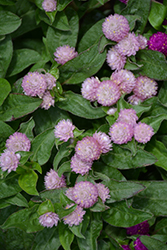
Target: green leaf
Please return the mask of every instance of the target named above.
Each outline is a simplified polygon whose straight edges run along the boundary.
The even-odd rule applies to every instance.
[[[11,36],[6,36],[4,40],[0,41],[0,55],[1,53],[0,62],[0,77],[5,77],[6,73],[12,58],[13,48],[12,41],[10,37]]]
[[[38,175],[32,170],[30,169],[25,172],[25,173],[20,175],[19,178],[18,182],[21,188],[27,193],[31,195],[38,195],[38,193],[36,189],[36,184],[38,179]]]
[[[117,227],[130,227],[132,226],[140,223],[151,218],[152,218],[153,215],[150,213],[135,209],[127,206],[126,201],[120,201],[122,202],[117,202],[112,204],[110,207],[110,209],[104,212],[103,212],[102,216],[105,221],[110,224]]]
[[[141,21],[141,16],[137,15],[125,15],[125,16],[129,23],[130,29],[131,32],[135,27],[137,21]]]
[[[0,10],[0,35],[3,35],[11,33],[17,29],[21,24],[21,20],[18,16],[11,12],[3,10]]]
[[[158,30],[162,24],[166,16],[167,12],[167,7],[164,5],[158,2],[153,2],[155,1],[151,2],[151,8],[148,19],[150,23],[154,28]]]
[[[42,133],[36,136],[32,142],[32,146],[31,148],[33,152],[33,156],[31,158],[32,161],[38,161],[39,164],[42,165],[46,163],[49,160],[53,146],[54,146],[55,138],[54,134],[54,130],[51,128],[52,129],[48,129]]]
[[[0,180],[0,199],[12,196],[20,192],[21,190],[21,189],[18,184],[18,175],[16,174],[11,173],[4,179]]]
[[[31,65],[39,61],[41,58],[40,54],[37,51],[29,49],[16,49],[18,50],[14,50],[12,60],[8,70],[7,74],[9,77],[15,75],[19,73]],[[26,57],[26,61],[25,59]]]
[[[2,121],[0,121],[0,142],[2,140],[6,140],[6,138],[7,138],[12,134],[15,132],[9,125]]]
[[[162,219],[156,223],[154,231],[156,234],[165,235],[167,235],[167,218],[164,218]]]
[[[63,204],[58,203],[54,203],[55,210],[59,217],[61,219],[66,216],[73,212],[73,210],[74,212],[77,206],[76,204],[71,207],[67,209],[63,208],[62,205]]]
[[[58,12],[56,15],[56,18],[52,25],[53,27],[59,30],[62,30],[67,31],[71,29],[69,25],[67,17],[63,11],[62,12]]]
[[[11,5],[15,4],[16,0],[0,0],[0,4],[5,5]]]
[[[51,201],[50,200],[46,200],[46,201],[40,204],[37,212],[38,212],[39,215],[42,215],[48,212],[54,212],[54,207]]]
[[[28,120],[29,121],[20,124],[20,128],[19,128],[18,132],[23,133],[28,137],[28,139],[32,140],[34,137],[33,132],[34,126],[35,128],[35,123],[32,117]]]
[[[163,250],[167,250],[167,246],[166,243],[162,243],[162,242],[153,238],[149,236],[144,235],[140,237],[141,242],[150,250],[160,249]]]
[[[38,98],[32,98],[32,97],[19,94],[10,94],[4,102],[1,108],[0,109],[0,120],[7,121],[15,120],[16,119],[31,113],[39,107],[42,101]]]
[[[70,246],[73,241],[74,237],[74,235],[68,228],[68,227],[61,222],[59,225],[59,239],[63,248],[66,250],[71,250],[71,247]]]
[[[167,107],[167,81],[164,81],[164,82],[159,91],[158,98],[161,103],[166,107]]]
[[[9,204],[10,204],[22,207],[28,207],[28,203],[27,201],[22,194],[19,193],[15,195],[15,196],[7,198],[7,200],[5,197],[5,202]]]
[[[63,143],[60,147],[60,148],[57,153],[55,157],[53,162],[54,170],[56,171],[61,160],[65,157],[69,156],[71,153],[72,149],[68,148],[69,144],[69,142],[67,142]]]
[[[47,190],[40,193],[40,197],[44,200],[48,199],[52,201],[51,202],[54,204],[55,203],[60,203],[60,193],[61,193],[63,189],[61,188],[62,189]]]
[[[20,158],[19,163],[20,165],[24,165],[28,160],[29,158],[32,154],[32,152],[24,151],[18,151],[19,155],[20,153],[21,159]]]
[[[0,107],[10,92],[11,91],[11,87],[8,81],[4,79],[0,78]]]
[[[62,11],[72,0],[59,0],[57,8],[58,11]]]
[[[95,108],[91,105],[89,101],[83,98],[82,95],[76,94],[71,91],[67,91],[65,94],[65,96],[66,100],[62,101],[57,103],[57,106],[62,109],[68,111],[73,114],[77,116],[82,117],[89,119],[97,119],[105,116],[105,112],[103,111],[101,107]]]
[[[59,168],[58,171],[58,175],[61,177],[64,172],[71,172],[71,161],[66,161],[68,162],[64,162]]]
[[[81,223],[77,226],[75,226],[75,225],[71,227],[68,228],[72,231],[73,234],[80,238],[84,238],[85,240],[85,238],[81,232],[82,227],[82,223]]]

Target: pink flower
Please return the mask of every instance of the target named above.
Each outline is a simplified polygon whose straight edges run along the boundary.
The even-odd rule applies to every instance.
[[[73,131],[75,128],[75,127],[69,119],[66,120],[64,119],[60,121],[55,127],[54,133],[56,138],[59,138],[60,140],[65,142],[68,141],[69,138],[73,138],[74,136]]]
[[[56,10],[57,2],[58,1],[52,0],[44,0],[42,4],[43,9],[47,12],[52,12]]]
[[[44,181],[45,187],[47,190],[56,189],[63,188],[61,187],[66,187],[65,177],[62,175],[63,176],[59,177],[56,171],[52,169],[50,169],[50,171],[46,173],[45,178],[44,176]]]
[[[49,73],[45,73],[47,74],[44,74],[45,80],[47,84],[47,89],[49,90],[53,89],[54,86],[55,88],[56,84],[56,80],[54,76]]]
[[[154,33],[149,39],[148,43],[148,47],[151,51],[152,50],[158,51],[162,53],[166,56],[167,56],[167,34],[162,32],[156,32],[158,33]]]
[[[127,228],[127,234],[130,235],[137,235],[135,234],[143,235],[147,235],[149,231],[149,224],[147,220],[145,221],[140,223],[134,226]]]
[[[129,0],[118,0],[121,1],[123,3],[127,4]],[[127,250],[128,250],[128,249],[127,248]]]
[[[148,248],[144,246],[142,242],[141,242],[139,238],[137,238],[135,242],[134,240],[134,249],[137,250],[148,250]]]
[[[110,151],[111,149],[112,151],[112,146],[110,137],[104,133],[102,132],[96,132],[93,134],[93,138],[97,140],[100,146],[101,150],[102,153],[106,153]]]
[[[126,57],[123,55],[119,54],[117,50],[115,49],[117,48],[112,47],[107,53],[107,57],[106,59],[108,64],[112,70],[119,70],[123,69],[126,62]]]
[[[133,134],[133,127],[130,125],[126,123],[122,122],[117,122],[113,124],[110,128],[109,135],[110,135],[113,142],[117,144],[122,144],[127,143],[127,142],[132,140]]]
[[[68,224],[70,226],[76,225],[76,226],[80,224],[83,220],[83,217],[86,212],[87,211],[84,211],[82,207],[78,206],[77,206],[75,210],[70,214],[64,217],[63,220],[64,224]],[[67,209],[74,205],[75,204],[70,204],[72,205],[67,205],[66,208]]]
[[[57,48],[55,53],[54,54],[55,58],[54,60],[58,63],[63,65],[70,60],[76,57],[78,54],[79,53],[75,52],[75,48],[71,47],[68,45],[63,45],[65,46],[61,46]]]
[[[129,246],[127,245],[122,245],[122,248],[125,250],[131,250]]]
[[[73,200],[73,189],[75,188],[71,187],[67,189],[65,195],[71,200]]]
[[[42,226],[50,228],[52,228],[54,225],[57,226],[59,220],[59,216],[55,213],[51,212],[48,212],[44,214],[39,217],[39,222]]]
[[[7,149],[14,152],[21,151],[29,151],[31,146],[30,140],[29,140],[25,134],[17,132],[16,131],[13,135],[9,135],[11,136],[6,140],[6,145]]]
[[[84,175],[84,174],[88,173],[92,166],[92,162],[87,162],[83,161],[75,154],[71,159],[71,167],[72,171],[73,171],[78,174]]]
[[[111,192],[109,191],[108,187],[105,187],[105,185],[101,183],[97,183],[99,184],[96,184],[96,186],[98,190],[98,195],[101,199],[104,204],[107,198],[108,200],[110,197],[109,193]]]
[[[139,97],[135,95],[132,95],[128,97],[128,102],[132,105],[137,105],[141,102],[144,101],[139,98]]]
[[[7,170],[9,174],[12,171],[16,171],[17,168],[19,163],[19,157],[20,159],[19,155],[16,155],[13,151],[5,150],[4,151],[1,155],[0,158],[0,166],[2,170],[2,171],[6,171]]]
[[[90,77],[92,78],[87,78],[82,84],[81,92],[83,97],[88,100],[93,101],[97,100],[96,99],[96,93],[98,86],[99,88],[100,83],[99,79],[96,77]]]
[[[44,94],[42,99],[43,99],[42,103],[41,104],[41,108],[46,109],[44,110],[48,110],[52,105],[53,107],[55,102],[54,97],[52,97],[49,91],[46,91]]]
[[[148,42],[146,38],[143,36],[139,34],[137,37],[139,44],[139,49],[145,49],[147,45],[147,41]]]
[[[133,128],[136,124],[137,119],[138,121],[138,115],[137,117],[136,112],[135,110],[131,108],[132,109],[123,109],[123,110],[121,109],[119,114],[119,118],[118,116],[117,122],[124,122],[132,126]]]
[[[139,122],[134,128],[134,136],[135,140],[141,143],[143,143],[143,144],[148,142],[148,140],[149,142],[154,133],[153,128],[151,126],[144,123]]]
[[[108,39],[118,42],[124,38],[128,33],[130,29],[129,24],[127,20],[124,16],[116,14],[115,14],[107,17],[102,25],[102,30],[104,34]]]

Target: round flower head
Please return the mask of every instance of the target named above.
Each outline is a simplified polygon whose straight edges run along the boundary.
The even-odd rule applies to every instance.
[[[64,224],[68,224],[70,226],[76,225],[76,226],[80,224],[83,220],[83,217],[86,212],[87,211],[84,211],[82,207],[78,206],[77,206],[75,210],[70,214],[64,217],[63,220]],[[75,204],[70,204],[72,205],[67,205],[66,208],[67,209],[74,205]]]
[[[43,9],[47,12],[52,12],[56,10],[57,2],[54,0],[44,0],[42,4]]]
[[[101,150],[102,153],[106,153],[110,151],[112,147],[111,140],[109,136],[102,132],[96,132],[93,134],[93,138],[97,140],[100,146]]]
[[[114,115],[117,110],[117,108],[110,108],[107,112],[108,115]]]
[[[84,175],[84,174],[88,173],[92,166],[92,162],[87,162],[83,161],[75,154],[71,159],[71,167],[72,171],[73,171],[78,174]]]
[[[131,93],[131,92],[133,89],[135,85],[136,81],[136,79],[134,75],[131,71],[124,69],[121,70],[116,72],[113,72],[111,76],[111,80],[119,86],[121,92],[126,93]]]
[[[73,138],[74,136],[73,131],[75,128],[75,127],[69,119],[65,120],[64,119],[60,121],[55,127],[54,133],[56,138],[59,138],[60,140],[65,142],[68,141],[69,138]]]
[[[131,250],[129,246],[127,245],[122,245],[122,248],[125,250]]]
[[[96,186],[98,190],[98,195],[101,199],[104,204],[107,198],[108,200],[110,197],[109,193],[111,192],[109,191],[108,187],[105,187],[105,185],[101,183],[97,183],[99,184],[96,184]]]
[[[100,84],[100,82],[98,78],[96,77],[90,77],[92,78],[87,78],[82,84],[81,92],[83,97],[88,100],[93,101],[97,100],[96,99],[96,93],[97,89]]]
[[[29,140],[25,134],[17,132],[16,131],[13,135],[9,135],[11,136],[7,139],[6,144],[7,149],[14,152],[21,151],[29,151],[31,146],[30,140]]]
[[[71,200],[73,200],[73,189],[75,188],[71,187],[67,189],[65,195]]]
[[[75,149],[77,157],[79,157],[82,161],[91,162],[94,160],[100,159],[99,158],[101,153],[101,149],[99,144],[96,139],[95,139],[92,137],[86,136],[88,137],[84,137],[81,141],[78,141],[76,146]]]
[[[139,97],[135,95],[132,95],[128,97],[128,102],[132,105],[137,105],[141,102],[144,101],[139,98]]]
[[[106,80],[106,81],[101,82],[100,86],[98,88],[96,93],[97,95],[97,99],[98,103],[102,104],[104,106],[110,106],[116,103],[119,99],[121,95],[119,88],[114,82],[110,80]]]
[[[28,74],[23,77],[22,86],[23,89],[25,94],[29,96],[39,96],[41,98],[43,95],[47,87],[47,86],[44,75],[37,72],[29,72]]]
[[[45,80],[47,84],[47,89],[49,90],[53,89],[54,86],[55,88],[56,84],[56,80],[54,76],[49,73],[47,73],[44,75],[45,79]]]
[[[55,100],[54,102],[54,97],[52,97],[49,91],[46,91],[43,96],[43,98],[42,96],[43,102],[41,104],[41,108],[46,109],[44,110],[48,110],[51,106],[54,106]]]
[[[155,80],[151,79],[146,76],[140,76],[136,78],[136,82],[135,86],[133,90],[134,94],[140,98],[140,99],[144,100],[152,97],[153,95],[154,97],[157,93],[157,82]]]
[[[55,53],[54,54],[55,58],[54,60],[58,63],[63,65],[70,60],[76,57],[78,54],[79,53],[75,52],[75,48],[71,47],[68,45],[63,45],[65,46],[61,46],[57,48]]]
[[[132,126],[132,127],[136,125],[136,120],[137,122],[138,118],[136,114],[136,111],[135,110],[131,108],[132,109],[126,109],[122,110],[121,108],[119,115],[119,116],[117,120],[117,122],[124,122]]]
[[[132,140],[133,134],[133,127],[130,125],[126,123],[121,122],[117,122],[113,124],[110,128],[109,135],[110,135],[113,142],[117,144],[122,144],[127,143],[127,142]]]
[[[138,41],[138,39],[135,35],[134,33],[130,33],[116,45],[115,46],[118,52],[122,55],[130,57],[132,55],[136,55],[136,53],[139,49],[140,45]]]
[[[65,177],[62,175],[63,176],[59,177],[56,171],[52,169],[50,169],[49,173],[48,171],[44,178],[44,184],[46,189],[49,190],[54,189],[58,189],[64,187],[66,187]]]
[[[106,37],[107,38],[113,41],[119,42],[121,40],[127,35],[130,29],[129,24],[127,20],[124,16],[116,14],[115,14],[107,17],[102,25],[102,30],[104,34]]]
[[[137,235],[135,234],[143,235],[147,235],[149,231],[149,225],[148,221],[144,221],[144,222],[138,224],[134,226],[127,228],[127,234],[130,235]]]
[[[50,228],[52,228],[54,225],[57,226],[59,220],[59,216],[55,213],[51,212],[48,212],[44,214],[39,217],[39,222],[42,226]]]
[[[139,238],[137,238],[135,242],[134,240],[134,249],[137,250],[148,250],[148,248],[144,246],[142,242],[141,242]]]
[[[154,133],[153,128],[151,126],[144,123],[139,122],[134,128],[134,136],[135,140],[141,143],[143,143],[143,144],[148,142],[148,140],[149,142]]]
[[[139,49],[145,49],[147,45],[147,41],[148,42],[146,38],[140,34],[137,36],[137,37],[139,44]]]
[[[166,56],[167,56],[167,34],[166,34],[162,32],[156,32],[158,33],[154,33],[149,39],[148,43],[148,47],[151,51],[152,50],[158,51],[162,53]]]
[[[75,203],[84,208],[88,208],[92,206],[97,202],[98,198],[98,190],[96,186],[90,182],[88,181],[82,181],[76,184],[75,184],[73,192],[74,196],[74,199]]]
[[[108,64],[112,70],[119,70],[123,69],[126,62],[126,57],[123,55],[119,54],[117,50],[113,47],[107,52],[107,57],[106,59]]]
[[[7,150],[3,150],[5,151],[1,154],[0,159],[0,166],[2,170],[2,171],[6,171],[7,170],[9,174],[12,171],[16,171],[17,168],[19,163],[19,159],[20,157],[12,151]]]

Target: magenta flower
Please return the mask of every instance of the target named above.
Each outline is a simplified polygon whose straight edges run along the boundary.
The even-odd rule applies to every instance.
[[[84,175],[84,174],[88,173],[92,166],[92,162],[87,162],[83,161],[75,154],[71,159],[71,167],[72,171],[73,171],[78,174]]]
[[[50,169],[50,171],[46,173],[45,177],[44,178],[44,184],[46,189],[49,190],[54,189],[58,189],[64,187],[66,187],[65,177],[62,175],[63,176],[59,177],[56,171],[52,169]]]
[[[29,140],[25,134],[17,132],[16,131],[13,135],[9,135],[11,136],[6,140],[6,145],[7,149],[14,152],[21,151],[29,151],[31,146],[30,140]]]
[[[104,82],[103,80],[97,90],[97,99],[98,103],[99,103],[104,106],[110,106],[116,103],[119,99],[121,95],[119,87],[113,81],[109,80],[105,80]]]
[[[148,47],[151,51],[152,50],[158,51],[162,53],[166,56],[167,56],[167,34],[162,32],[156,32],[158,33],[154,33],[149,39],[148,43]]]
[[[107,52],[107,57],[106,59],[108,64],[112,70],[119,70],[123,69],[126,62],[126,56],[119,54],[117,50],[113,47]]]
[[[99,79],[96,77],[90,77],[92,78],[87,78],[82,84],[81,92],[83,97],[88,100],[93,101],[97,100],[96,99],[96,93],[98,86],[99,88],[100,83]]]
[[[57,1],[53,0],[44,0],[42,4],[43,9],[47,12],[52,12],[56,10],[57,5]]]
[[[152,137],[154,133],[153,128],[149,125],[148,125],[145,123],[143,123],[139,122],[134,128],[134,136],[135,140],[139,142],[144,144],[145,143],[146,143],[151,140],[151,136]]]
[[[126,123],[122,122],[117,122],[113,124],[110,128],[109,135],[110,135],[113,142],[117,144],[122,144],[127,143],[127,142],[132,140],[133,134],[133,127],[130,125]]]
[[[147,235],[149,231],[149,224],[147,220],[145,221],[140,223],[134,226],[127,228],[127,234],[130,235],[137,235],[135,234],[143,235]]]
[[[82,181],[76,184],[75,184],[73,192],[74,198],[75,203],[84,208],[88,208],[92,206],[97,202],[98,198],[98,190],[96,186],[92,183],[88,181]]]
[[[55,58],[54,60],[58,63],[63,65],[70,60],[76,57],[78,54],[79,53],[75,52],[75,48],[71,47],[68,45],[63,45],[65,46],[61,46],[57,48],[55,53],[54,54]]]
[[[135,110],[131,108],[132,109],[126,109],[122,110],[121,108],[119,115],[119,116],[117,120],[117,122],[123,122],[128,124],[132,126],[133,128],[136,124],[137,119],[138,121],[138,115],[137,117],[136,112]]]
[[[115,14],[107,17],[102,25],[102,30],[104,34],[108,39],[118,42],[124,38],[128,33],[130,29],[129,24],[127,20],[124,16],[116,14]]]
[[[0,158],[0,166],[2,170],[2,171],[6,171],[7,170],[9,174],[12,171],[16,171],[17,168],[19,163],[19,158],[20,160],[19,154],[15,154],[13,151],[5,150],[4,151],[1,155]]]
[[[45,80],[47,84],[47,89],[49,90],[54,89],[52,88],[56,86],[56,81],[55,77],[51,74],[50,73],[46,73],[45,75],[44,73]]]
[[[99,159],[101,152],[101,148],[97,140],[92,137],[86,136],[88,137],[84,137],[81,141],[78,141],[76,146],[75,149],[77,157],[79,157],[82,161],[91,162],[92,164],[92,161],[97,160]]]
[[[23,77],[22,86],[22,87],[24,91],[25,95],[32,96],[39,96],[41,98],[43,95],[47,87],[47,83],[46,83],[44,75],[37,72],[29,72],[28,74]]]
[[[146,38],[140,34],[137,36],[137,37],[139,44],[139,49],[145,49],[147,46],[147,42],[148,42]]]
[[[96,132],[93,134],[93,138],[97,140],[100,146],[101,150],[102,153],[106,153],[110,151],[111,149],[112,151],[112,146],[110,137],[104,133],[102,132]]]
[[[142,242],[141,242],[139,238],[137,238],[135,242],[134,240],[134,249],[137,250],[148,250],[148,248],[144,246]]]
[[[43,100],[41,104],[41,108],[46,109],[44,110],[48,110],[52,105],[53,107],[55,102],[54,97],[52,97],[49,91],[46,91],[43,96],[42,98]]]
[[[152,97],[153,95],[154,97],[157,93],[157,90],[158,86],[156,81],[146,76],[140,76],[136,78],[136,83],[134,88],[133,91],[136,96],[143,100],[145,100]]]
[[[131,250],[129,246],[127,245],[122,245],[122,248],[125,250]]]
[[[77,206],[75,210],[70,214],[64,217],[63,220],[64,224],[68,224],[69,226],[78,225],[83,221],[83,217],[86,212],[87,211],[84,211],[82,207],[78,206]],[[72,205],[67,205],[66,208],[67,209],[74,205],[75,204],[70,204]]]
[[[51,212],[48,212],[44,214],[39,217],[39,222],[42,226],[50,228],[52,228],[54,225],[57,226],[59,220],[59,216],[55,213]]]
[[[141,102],[144,101],[139,98],[139,97],[135,95],[132,95],[128,97],[128,102],[132,105],[137,105]]]
[[[118,0],[121,2],[127,4],[129,0]],[[127,248],[127,250],[128,250],[128,249]]]
[[[54,133],[56,138],[59,138],[60,140],[65,142],[68,141],[69,138],[73,138],[74,136],[73,131],[75,128],[75,127],[69,119],[66,120],[64,119],[60,121],[59,122],[55,127]]]
[[[105,187],[105,185],[101,183],[97,183],[99,184],[96,184],[96,186],[98,190],[98,195],[101,199],[104,204],[107,198],[108,200],[110,197],[109,193],[111,192],[109,191],[108,187]]]

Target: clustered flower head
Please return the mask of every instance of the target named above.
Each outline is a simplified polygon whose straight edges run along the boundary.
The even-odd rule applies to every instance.
[[[44,214],[39,217],[39,223],[43,226],[49,228],[53,227],[54,225],[57,226],[59,220],[59,216],[55,213],[51,212],[48,212]]]
[[[54,97],[52,97],[49,91],[46,91],[43,96],[43,100],[41,104],[41,108],[46,109],[44,110],[48,110],[52,105],[53,107],[55,102]]]
[[[55,52],[54,54],[55,58],[54,59],[58,64],[62,64],[63,65],[70,60],[71,60],[79,55],[78,54],[77,52],[76,52],[74,47],[70,47],[69,45],[65,45],[58,47]]]
[[[150,140],[153,135],[154,134],[153,129],[151,126],[144,123],[139,122],[134,128],[134,136],[135,140],[141,143],[144,143],[142,144],[149,142],[147,141],[151,141]]]
[[[100,83],[99,79],[96,77],[90,77],[92,78],[87,78],[82,84],[81,92],[83,97],[88,100],[93,101],[97,100],[96,99],[96,93],[98,86],[99,88]]]
[[[123,69],[126,62],[126,56],[120,54],[115,47],[113,47],[109,49],[107,53],[107,56],[106,60],[108,64],[112,70],[119,70]]]
[[[147,250],[149,249],[145,246],[144,245],[138,237],[134,242],[134,249],[137,250]]]
[[[74,155],[71,159],[71,167],[72,171],[73,171],[78,174],[84,175],[89,172],[90,168],[91,169],[93,161],[92,163],[92,161],[88,162],[90,161],[86,162],[88,161],[82,161],[75,153]]]
[[[108,187],[105,187],[105,185],[101,183],[97,183],[96,186],[98,191],[98,195],[101,199],[104,204],[107,198],[108,200],[110,197],[109,193],[111,192],[109,191]]]
[[[84,211],[82,207],[78,206],[77,206],[75,210],[71,213],[68,215],[64,217],[63,216],[63,220],[64,224],[68,224],[70,226],[76,225],[76,226],[80,224],[83,220],[83,217],[86,212],[87,211]],[[66,210],[67,209],[74,205],[73,203],[71,204],[66,206]]]
[[[96,132],[93,134],[93,138],[96,139],[96,140],[99,144],[100,145],[101,153],[106,153],[110,151],[112,149],[111,138],[103,132]]]
[[[64,187],[66,187],[66,184],[64,175],[63,174],[60,178],[58,175],[56,171],[52,169],[50,169],[49,173],[48,171],[44,178],[44,184],[46,189],[49,190],[54,189],[58,189]]]
[[[57,125],[55,127],[54,133],[56,138],[59,138],[60,140],[65,142],[68,141],[69,138],[73,138],[74,136],[73,131],[75,128],[75,127],[69,119],[65,120],[64,118],[63,120],[59,121]]]
[[[132,109],[121,109],[119,113],[119,115],[117,121],[118,122],[124,122],[132,126],[133,128],[136,124],[137,119],[138,121],[138,115],[137,117],[136,112],[135,110],[131,108]]]
[[[7,170],[9,174],[12,171],[16,171],[17,168],[19,164],[19,158],[21,158],[12,151],[7,150],[3,150],[5,151],[1,154],[0,159],[0,166],[2,170],[2,171],[6,171]]]
[[[130,227],[129,226],[126,230],[128,235],[137,235],[135,234],[143,235],[147,235],[149,231],[149,224],[147,220],[145,221],[140,223],[134,226]]]
[[[124,122],[117,122],[115,123],[110,127],[109,134],[110,135],[113,142],[117,144],[122,144],[127,143],[127,142],[132,140],[133,135],[134,131],[133,133],[133,127],[130,125]]]
[[[122,245],[122,248],[125,250],[131,250],[129,246],[127,245]]]
[[[162,53],[166,56],[167,56],[167,34],[162,32],[156,32],[158,33],[154,33],[149,39],[148,43],[148,47],[151,51],[152,50],[158,51]]]
[[[44,0],[42,4],[43,9],[47,12],[52,12],[56,10],[57,5],[57,1],[53,0]]]

